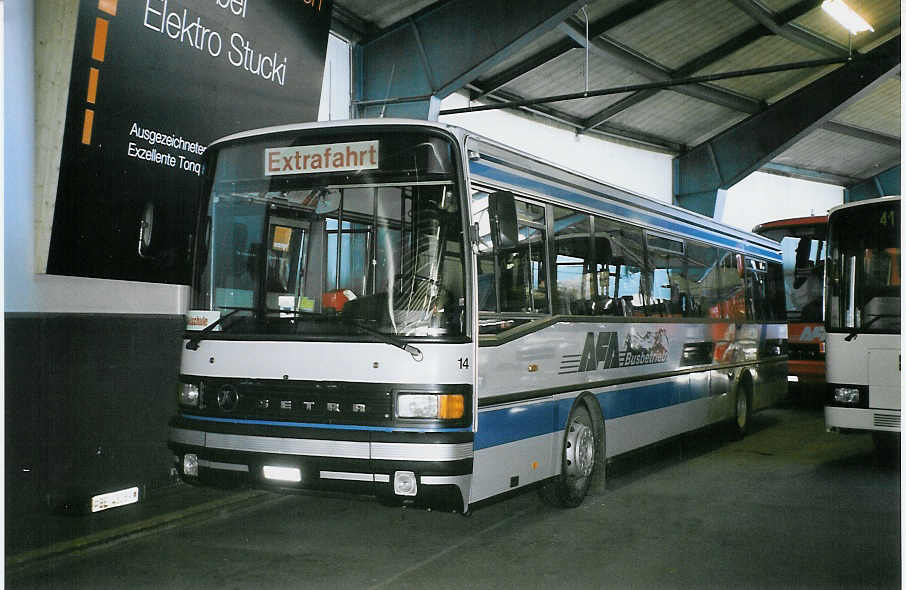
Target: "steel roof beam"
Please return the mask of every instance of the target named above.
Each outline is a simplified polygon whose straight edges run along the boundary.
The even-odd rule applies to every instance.
[[[653,63],[611,40],[591,37],[589,49],[599,55],[616,62],[622,66],[652,81],[663,82],[675,79],[669,70]],[[691,84],[670,88],[675,92],[738,111],[751,114],[761,110],[761,102],[733,92],[704,84]],[[584,27],[579,26],[571,19],[560,25],[560,29],[584,47],[586,43]]]
[[[765,36],[772,34],[771,30],[761,24],[757,24],[687,63],[672,71],[671,75],[676,78],[691,76],[695,73],[731,55],[737,51],[744,48]],[[612,105],[588,118],[582,132],[590,130],[616,115],[624,109],[632,106],[651,96],[649,92],[643,97],[632,97],[618,104],[623,108],[615,108],[619,105]],[[822,0],[804,0],[790,7],[777,15],[776,20],[779,24],[784,25],[819,6]]]
[[[547,48],[541,50],[530,56],[504,71],[482,82],[475,84],[480,90],[472,99],[479,100],[488,94],[502,87],[523,75],[557,58],[571,50],[585,46],[578,43],[569,36]],[[596,37],[654,8],[667,0],[637,0],[624,6],[589,24],[589,37]]]
[[[900,148],[902,140],[898,137],[851,125],[843,124],[832,121],[828,121],[821,125],[822,129],[835,133],[851,137],[886,146]]]
[[[480,100],[529,72],[559,57],[568,51],[580,47],[569,37],[546,49],[539,51],[497,75],[485,81],[476,82],[472,85],[480,90],[470,98],[474,100]]]
[[[730,0],[730,2],[757,22],[775,34],[797,44],[801,45],[828,57],[846,56],[849,52],[848,48],[838,44],[824,37],[796,25],[788,21],[783,21],[756,0]]]
[[[686,146],[665,138],[613,125],[602,125],[590,131],[591,133],[612,139],[620,140],[630,144],[648,148],[654,148],[659,151],[676,154],[685,150]],[[584,121],[580,119],[545,105],[533,105],[513,107],[533,114],[579,130],[584,126]],[[508,102],[516,102],[522,100],[520,96],[507,91],[498,90],[487,96],[482,100],[493,103]]]
[[[441,99],[464,86],[519,51],[581,8],[588,0],[523,0],[515,11],[510,0],[449,0],[432,6],[387,28],[374,38],[364,42],[356,48],[356,98],[353,102],[357,116],[381,113],[390,116],[406,116],[418,118],[434,118]],[[391,96],[428,96],[427,100],[374,107],[361,106],[362,100],[370,103]],[[368,112],[368,108],[377,108],[376,112]]]
[[[651,97],[660,92],[660,90],[652,90],[637,91],[627,97],[612,104],[583,121],[583,127],[580,128],[579,133],[585,133],[603,124],[609,119],[621,112]]]
[[[675,159],[674,164],[674,199],[680,206],[686,201],[700,203],[703,198],[715,200],[718,189],[727,189],[764,165],[810,132],[828,121],[849,104],[863,96],[884,80],[900,71],[900,36],[898,35],[864,55],[859,56],[805,87]]]
[[[757,25],[676,69],[670,73],[672,78],[678,78],[690,76],[696,72],[730,55],[736,51],[752,43],[758,39],[771,33],[764,26]],[[635,94],[620,102],[610,106],[590,117],[586,121],[582,132],[588,131],[603,123],[623,110],[641,102],[655,93],[648,91]]]
[[[854,183],[846,188],[844,192],[844,203],[886,196],[896,195],[900,194],[901,188],[901,165],[897,162],[887,169],[865,180]]]
[[[843,186],[859,182],[858,179],[838,174],[831,172],[812,169],[807,169],[774,162],[768,162],[757,171],[775,175],[836,185]]]

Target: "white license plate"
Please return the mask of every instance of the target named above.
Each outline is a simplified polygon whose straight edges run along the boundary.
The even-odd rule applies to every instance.
[[[292,482],[301,482],[301,472],[299,468],[271,466],[264,466],[263,471],[264,477],[267,479]]]
[[[92,497],[91,502],[91,512],[97,512],[116,507],[137,503],[139,498],[139,487],[134,487],[126,489],[99,495]]]

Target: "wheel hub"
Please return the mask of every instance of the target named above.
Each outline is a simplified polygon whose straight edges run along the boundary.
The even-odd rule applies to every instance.
[[[737,395],[736,407],[737,423],[740,427],[744,427],[746,425],[747,417],[747,400],[745,394]]]
[[[594,465],[594,435],[592,427],[577,421],[571,424],[567,440],[567,450],[566,454],[567,464],[567,475],[574,477],[588,477],[592,472]]]

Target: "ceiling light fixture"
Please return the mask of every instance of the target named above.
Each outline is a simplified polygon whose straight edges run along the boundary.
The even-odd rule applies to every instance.
[[[873,27],[864,19],[854,11],[842,0],[825,0],[822,4],[822,9],[854,35],[864,31],[874,31]]]

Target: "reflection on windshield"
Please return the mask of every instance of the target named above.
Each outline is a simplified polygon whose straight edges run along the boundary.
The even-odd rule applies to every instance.
[[[789,321],[820,322],[823,292],[823,280],[826,251],[824,239],[787,236],[782,239],[783,267],[787,314]]]
[[[831,217],[829,228],[830,253],[828,257],[827,280],[828,297],[826,318],[828,329],[897,333],[900,329],[900,234],[899,201],[840,210]]]
[[[218,173],[208,207],[206,244],[199,252],[195,308],[217,310],[249,308],[232,319],[225,333],[234,334],[339,335],[362,334],[362,328],[403,336],[458,336],[464,333],[464,295],[463,236],[459,199],[449,174],[436,174],[417,179],[401,174],[372,183],[351,175],[349,183],[335,182],[316,185],[311,176],[281,177],[279,184],[268,178],[233,180]]]

